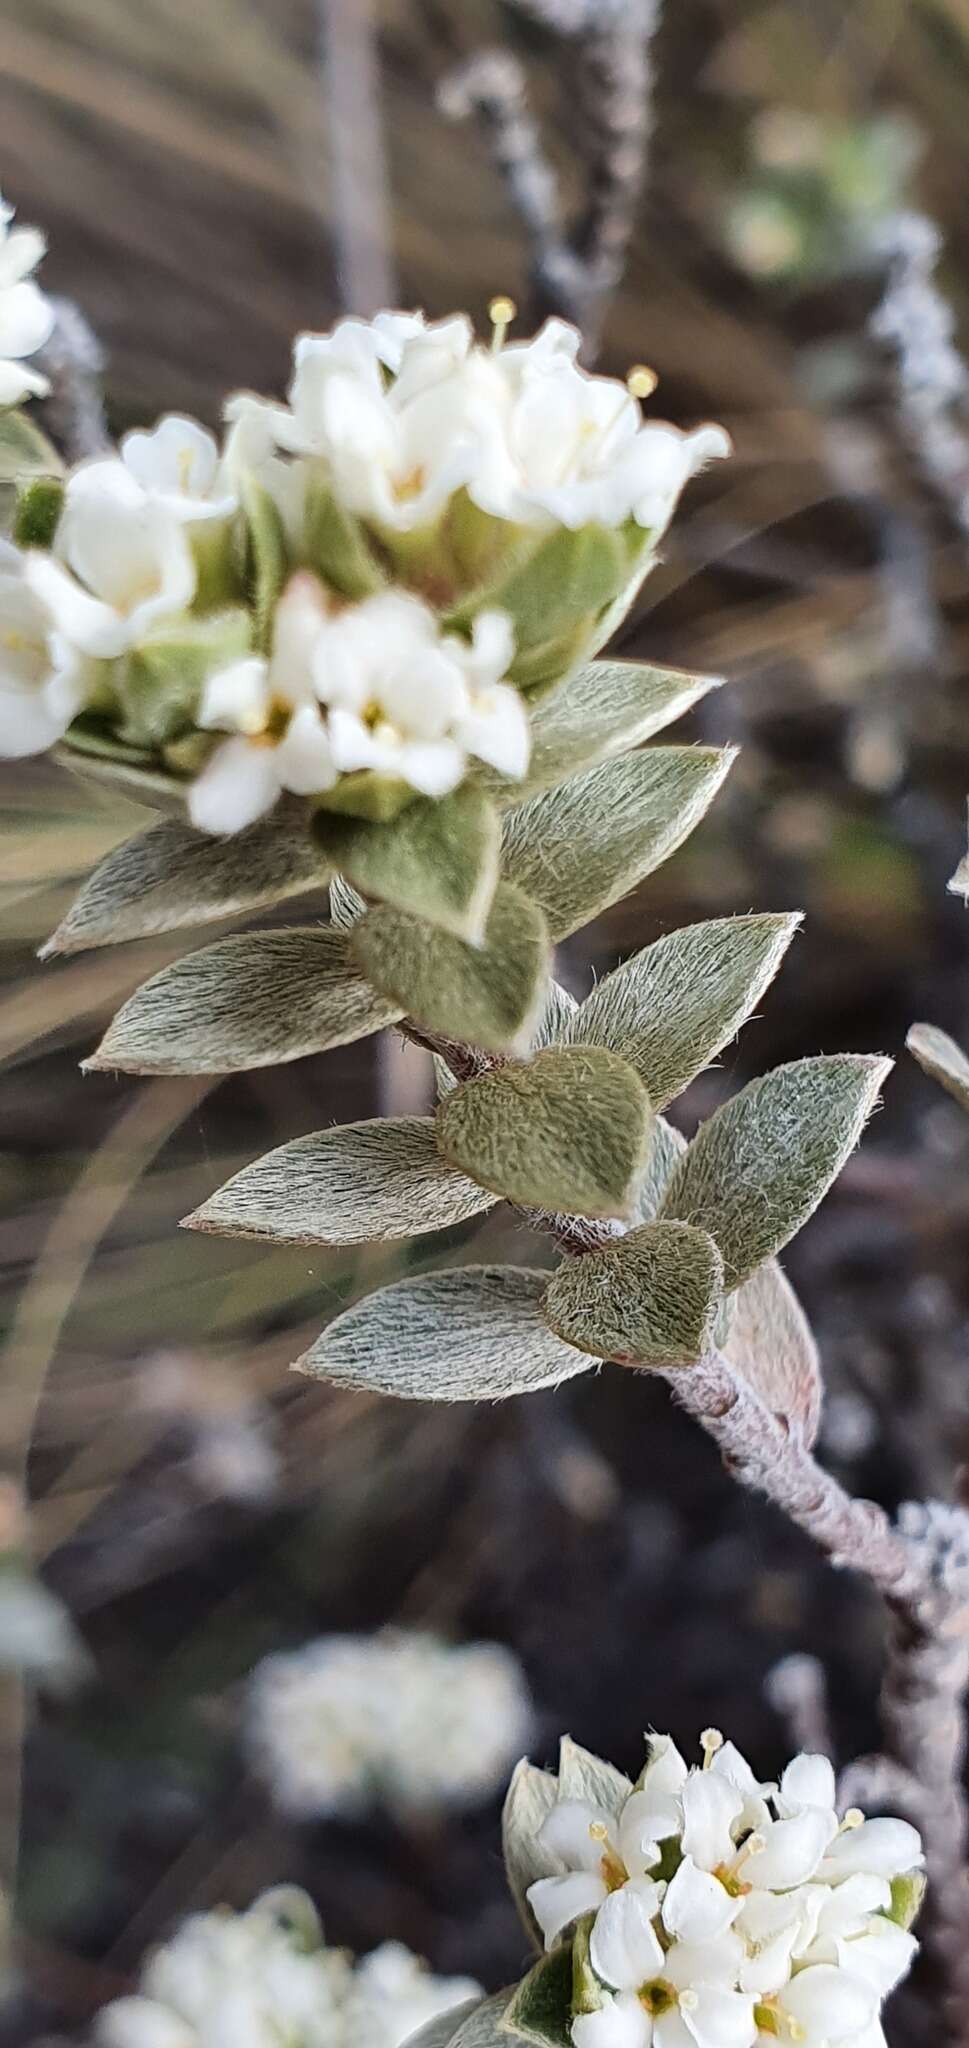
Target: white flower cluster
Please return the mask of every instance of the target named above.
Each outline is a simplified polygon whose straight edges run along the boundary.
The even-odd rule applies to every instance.
[[[572,1798],[554,1804],[537,1839],[552,1872],[531,1884],[527,1896],[549,1947],[578,1922],[586,1942],[586,1968],[577,1972],[572,2037],[576,2048],[746,2048],[776,2040],[814,2048],[885,2048],[879,2014],[883,2000],[909,1968],[917,1945],[912,1935],[892,1918],[893,1883],[919,1870],[923,1852],[917,1831],[904,1821],[836,1815],[834,1771],[826,1758],[801,1754],[786,1769],[778,1785],[759,1783],[736,1748],[711,1731],[704,1739],[705,1766],[690,1770],[669,1737],[653,1737],[648,1765],[617,1814]]]
[[[311,1901],[297,1891],[285,1888],[266,1894],[243,1914],[224,1910],[189,1916],[171,1940],[147,1959],[137,1994],[116,2000],[101,2011],[94,2030],[98,2048],[278,2048],[284,2041],[287,2048],[397,2048],[429,2020],[481,1994],[479,1985],[470,1978],[436,1978],[403,1944],[386,1943],[355,1965],[346,1952],[325,1947]]]
[[[15,406],[28,396],[45,394],[49,387],[46,377],[26,366],[22,358],[31,356],[49,340],[54,324],[53,307],[31,278],[47,247],[42,233],[34,228],[11,228],[15,211],[0,198],[0,409]]]
[[[494,1793],[528,1737],[533,1712],[523,1674],[512,1652],[495,1643],[451,1646],[427,1634],[388,1630],[371,1637],[336,1636],[312,1642],[295,1652],[271,1656],[258,1666],[250,1682],[247,1734],[252,1757],[281,1808],[299,1816],[358,1814],[379,1803],[401,1813],[470,1806]]]
[[[28,513],[0,559],[0,752],[14,758],[42,750],[67,734],[81,750],[191,778],[189,813],[201,829],[230,834],[261,816],[284,790],[366,816],[390,815],[367,805],[375,783],[437,799],[456,788],[473,760],[520,780],[529,761],[528,689],[556,680],[602,640],[612,608],[635,590],[688,476],[729,445],[720,428],[688,434],[644,421],[626,386],[577,368],[578,332],[551,321],[531,343],[484,350],[463,316],[427,326],[420,315],[382,314],[370,323],[345,319],[329,334],[300,336],[287,405],[243,395],[229,402],[225,447],[191,419],[172,416],[69,475],[60,505],[48,486],[49,532]],[[560,533],[567,555],[546,562],[541,549]],[[580,550],[589,534],[600,539],[589,564]]]
[[[341,504],[376,527],[402,534],[424,529],[462,489],[481,511],[507,522],[575,530],[593,523],[615,528],[631,518],[655,536],[665,529],[684,484],[706,462],[729,452],[729,439],[718,426],[684,434],[664,423],[643,423],[638,403],[623,383],[589,374],[576,365],[581,336],[569,323],[551,319],[531,342],[487,349],[476,343],[470,322],[461,314],[427,326],[420,314],[384,313],[370,323],[346,318],[327,336],[304,334],[295,343],[294,374],[286,407],[256,406],[246,397],[230,403],[229,417],[255,425],[261,415],[269,442],[292,455],[323,458]]]

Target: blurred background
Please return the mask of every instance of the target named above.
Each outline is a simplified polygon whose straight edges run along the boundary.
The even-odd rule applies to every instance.
[[[286,1252],[177,1232],[177,1221],[258,1151],[328,1122],[429,1105],[422,1063],[377,1040],[276,1071],[207,1082],[82,1078],[77,1066],[124,995],[184,945],[162,941],[40,965],[34,956],[86,871],[144,815],[41,762],[5,772],[0,1077],[4,1358],[0,1446],[12,1474],[28,1459],[32,1549],[47,1589],[69,1608],[87,1667],[79,1687],[29,1704],[19,1884],[28,1971],[9,2019],[10,2040],[84,2039],[96,2008],[132,1985],[143,1952],[186,1912],[288,1880],[308,1887],[332,1938],[362,1951],[389,1936],[495,1989],[525,1960],[498,1853],[499,1796],[336,1818],[282,1811],[246,1737],[249,1674],[262,1658],[322,1636],[393,1626],[509,1646],[534,1699],[530,1753],[549,1762],[561,1729],[636,1772],[645,1728],[723,1727],[769,1774],[791,1747],[767,1675],[792,1650],[824,1661],[840,1760],[874,1744],[882,1619],[872,1598],[724,1475],[713,1450],[652,1383],[614,1370],[502,1408],[444,1410],[340,1393],[287,1375],[287,1366],[343,1302],[403,1269],[473,1257],[544,1258],[504,1212],[446,1237],[352,1253]],[[969,922],[944,885],[964,849],[969,763],[969,383],[957,346],[969,346],[969,5],[957,0],[669,0],[637,79],[652,92],[653,136],[620,284],[601,301],[600,367],[619,374],[645,361],[660,378],[649,411],[684,425],[722,419],[736,458],[693,487],[619,651],[728,677],[676,736],[742,742],[742,756],[711,816],[667,867],[565,950],[559,972],[574,990],[665,929],[710,914],[803,905],[807,924],[757,1022],[674,1111],[684,1128],[771,1062],[842,1047],[901,1055],[865,1147],[786,1259],[822,1344],[828,1392],[822,1454],[852,1486],[885,1502],[958,1488],[969,1456],[969,1124],[901,1050],[916,1016],[969,1036]],[[530,235],[499,159],[508,140],[468,61],[497,48],[528,144],[536,123],[567,213],[581,215],[593,180],[586,31],[612,0],[499,6],[325,0],[0,0],[0,180],[6,197],[51,240],[42,282],[80,305],[103,346],[112,430],[180,409],[216,424],[228,388],[282,389],[293,335],[380,291],[435,316],[506,293],[537,311]],[[914,1983],[891,2010],[892,2042],[923,2042],[932,1985]],[[7,1869],[14,1824],[16,1701],[4,1726]]]

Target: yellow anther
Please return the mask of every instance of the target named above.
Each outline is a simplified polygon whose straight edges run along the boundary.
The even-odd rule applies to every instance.
[[[853,1807],[846,1812],[841,1824],[842,1831],[852,1831],[863,1825],[865,1820],[865,1816],[861,1808]]]
[[[497,351],[501,348],[508,328],[517,315],[517,305],[508,295],[498,295],[491,300],[488,310],[493,329],[492,348]]]
[[[605,1824],[601,1822],[590,1822],[588,1831],[591,1838],[596,1841],[607,1841],[609,1837],[609,1831]]]
[[[724,1747],[724,1737],[720,1730],[710,1728],[703,1731],[700,1737],[700,1744],[704,1757],[703,1769],[709,1769],[716,1755]]]
[[[651,396],[656,389],[659,381],[658,375],[649,365],[638,364],[631,367],[626,378],[627,389],[633,397],[643,400]]]
[[[264,713],[254,708],[241,716],[239,720],[239,730],[248,737],[256,737],[262,734],[266,729],[266,718]]]

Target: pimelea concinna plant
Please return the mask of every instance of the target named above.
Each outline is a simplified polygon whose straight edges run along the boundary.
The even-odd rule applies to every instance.
[[[35,446],[0,584],[0,738],[10,754],[56,743],[61,756],[176,812],[101,862],[45,950],[62,953],[199,924],[329,885],[331,919],[219,939],[181,959],[135,991],[88,1065],[138,1074],[227,1072],[288,1061],[395,1026],[436,1054],[437,1114],[328,1127],[247,1166],[188,1219],[190,1227],[270,1241],[326,1245],[406,1238],[467,1222],[504,1199],[550,1238],[561,1256],[554,1267],[470,1265],[399,1280],[337,1315],[298,1365],[304,1373],[409,1399],[495,1399],[549,1386],[609,1362],[659,1374],[720,1447],[736,1479],[764,1490],[833,1560],[865,1573],[886,1598],[892,1626],[884,1699],[885,1746],[900,1804],[918,1813],[934,1895],[934,1941],[952,1988],[952,2041],[966,2041],[969,1916],[961,1771],[969,1649],[969,1516],[938,1503],[904,1507],[897,1522],[848,1494],[813,1460],[822,1382],[814,1340],[776,1257],[813,1211],[857,1142],[891,1062],[858,1054],[801,1059],[751,1082],[685,1140],[662,1113],[756,1009],[798,925],[795,914],[708,919],[653,941],[578,1003],[551,979],[551,948],[643,881],[697,826],[731,765],[732,749],[645,743],[704,694],[712,679],[596,658],[647,572],[682,485],[727,437],[643,423],[634,391],[578,369],[576,331],[553,321],[528,345],[507,344],[499,304],[492,350],[475,343],[467,322],[391,314],[300,339],[288,404],[234,399],[224,446],[177,418],[60,478]],[[658,2048],[713,2047],[695,2028],[692,1978],[662,2010],[592,1961],[605,2012],[645,2012]],[[848,2038],[833,2002],[825,2031],[812,2015],[815,2042]],[[645,1916],[663,1954],[666,1893]],[[782,2019],[791,2040],[806,2021],[794,2005]]]

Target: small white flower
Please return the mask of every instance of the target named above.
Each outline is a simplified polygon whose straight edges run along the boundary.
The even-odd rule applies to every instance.
[[[151,431],[133,431],[124,436],[119,447],[122,463],[149,498],[169,511],[176,519],[187,524],[229,518],[237,508],[238,497],[225,474],[215,438],[191,418],[180,415],[165,415]]]
[[[751,2048],[756,2038],[754,1996],[735,1989],[743,1945],[731,1934],[692,1943],[676,1941],[664,1949],[644,1908],[640,1909],[635,1892],[614,1894],[602,1911],[622,1919],[622,1938],[599,1943],[596,1923],[589,1954],[597,1973],[618,1994],[596,2012],[575,2018],[572,2031],[576,2048]]]
[[[93,658],[115,658],[167,618],[177,615],[190,603],[196,588],[196,569],[182,525],[164,507],[148,498],[121,462],[114,458],[83,465],[69,479],[52,555],[32,550],[26,557],[24,573],[29,586],[50,613],[55,629],[71,647]]]
[[[45,253],[44,236],[36,228],[11,228],[13,210],[0,199],[0,407],[11,407],[30,395],[43,395],[50,389],[46,377],[26,367],[22,360],[40,350],[50,337],[54,324],[54,308],[30,277]]]
[[[402,1943],[389,1940],[361,1960],[355,1969],[346,2034],[347,2048],[398,2048],[436,2017],[483,1995],[481,1987],[472,1977],[437,1977]]]
[[[336,765],[343,772],[368,769],[400,777],[425,796],[440,797],[454,788],[463,777],[468,753],[487,761],[506,774],[521,777],[528,761],[529,733],[526,712],[517,691],[500,681],[513,655],[513,638],[504,614],[488,613],[479,618],[471,646],[454,635],[441,637],[434,614],[417,598],[401,592],[384,592],[345,609],[323,630],[314,663],[316,689],[328,712],[327,724]]]
[[[23,560],[12,547],[0,554],[0,757],[19,758],[44,751],[62,737],[86,698],[89,672],[87,664],[52,627],[52,618],[25,578]]]
[[[296,1815],[358,1814],[380,1805],[409,1813],[471,1806],[492,1794],[504,1778],[530,1724],[532,1710],[521,1668],[511,1653],[497,1644],[447,1645],[428,1635],[389,1630],[373,1637],[331,1637],[264,1660],[251,1680],[247,1721],[247,1742],[280,1807]]]
[[[249,655],[210,675],[204,689],[197,722],[204,729],[226,731],[234,735],[218,747],[189,791],[189,814],[197,828],[218,835],[242,830],[271,807],[284,789],[305,796],[331,788],[337,777],[332,741],[322,718],[313,683],[312,660],[324,623],[323,595],[312,576],[295,576],[277,607],[270,659]]]

